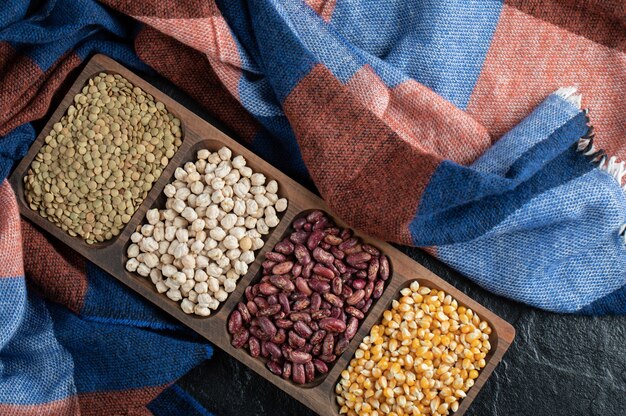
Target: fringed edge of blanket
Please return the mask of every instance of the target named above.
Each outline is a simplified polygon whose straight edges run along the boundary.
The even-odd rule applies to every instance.
[[[582,154],[599,169],[610,175],[625,192],[626,190],[626,185],[623,180],[626,173],[626,161],[618,161],[618,157],[608,155],[604,149],[598,149],[594,143],[595,135],[594,128],[589,118],[588,109],[583,109],[588,127],[587,132],[578,141],[577,149]],[[582,95],[578,93],[576,87],[562,87],[554,93],[581,109],[581,103]],[[626,245],[626,223],[621,226],[619,233],[623,238]]]

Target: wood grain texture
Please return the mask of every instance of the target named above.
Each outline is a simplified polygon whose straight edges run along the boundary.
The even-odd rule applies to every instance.
[[[325,416],[338,415],[338,407],[335,400],[334,387],[364,336],[368,334],[372,326],[380,321],[382,313],[398,295],[399,290],[417,279],[423,285],[443,290],[474,311],[491,325],[493,332],[490,338],[492,349],[487,358],[487,364],[454,415],[463,415],[505,353],[515,336],[515,330],[511,325],[387,243],[369,237],[355,230],[364,241],[379,248],[390,257],[392,275],[381,298],[374,304],[348,348],[327,375],[306,386],[298,386],[270,373],[261,360],[251,357],[246,350],[231,347],[226,324],[229,314],[244,295],[245,288],[258,277],[264,253],[271,249],[284,235],[293,219],[305,211],[316,209],[324,210],[341,226],[347,226],[330,211],[324,201],[260,158],[240,144],[113,60],[102,55],[96,55],[88,63],[10,178],[10,182],[17,196],[21,215],[28,219],[109,273],[184,324],[234,357],[272,383],[319,414]],[[120,234],[107,242],[88,246],[81,238],[71,236],[30,209],[24,198],[23,178],[55,121],[60,119],[87,80],[99,72],[118,73],[165,104],[168,110],[180,119],[183,136],[182,144],[142,204]],[[229,146],[234,155],[243,154],[252,170],[264,173],[270,179],[275,179],[279,185],[279,196],[289,199],[289,208],[282,214],[281,223],[266,236],[266,244],[257,254],[255,262],[251,264],[247,274],[240,279],[236,289],[213,315],[206,318],[186,315],[177,303],[158,293],[149,279],[125,271],[126,251],[130,237],[136,226],[142,223],[147,210],[153,207],[163,207],[162,189],[172,179],[175,168],[195,158],[197,149],[206,148],[214,151],[223,146]]]

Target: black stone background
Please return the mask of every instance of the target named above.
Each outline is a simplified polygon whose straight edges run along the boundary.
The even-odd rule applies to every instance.
[[[403,252],[505,319],[515,326],[517,335],[513,344],[466,414],[472,416],[626,416],[626,317],[594,317],[559,315],[542,311],[490,294],[440,262],[416,248],[399,247]],[[189,392],[203,405],[217,416],[314,416],[313,412],[222,351],[216,348],[212,359],[200,364],[181,379],[178,384]],[[157,76],[144,76],[153,84],[210,122],[228,132],[220,123],[212,118],[190,98],[170,83]],[[46,117],[34,123],[39,131],[51,114],[51,110]],[[60,90],[54,98],[57,104],[66,92]],[[80,67],[68,77],[75,79]]]
[[[626,316],[590,317],[549,313],[491,294],[434,258],[415,248],[399,246],[400,250],[512,324],[517,332],[516,339],[465,415],[474,416],[626,416]],[[216,347],[213,358],[193,369],[179,381],[179,385],[187,390],[205,407],[219,416],[271,415],[276,416],[314,416],[313,412]],[[175,87],[156,78],[150,78],[163,90],[207,120],[229,132]]]

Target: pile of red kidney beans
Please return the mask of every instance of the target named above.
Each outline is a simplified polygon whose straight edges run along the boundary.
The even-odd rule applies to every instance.
[[[389,258],[373,246],[365,244],[348,229],[339,229],[324,212],[315,210],[304,217],[297,218],[292,224],[292,231],[269,252],[264,257],[262,277],[259,282],[245,289],[245,298],[230,315],[227,328],[232,337],[232,345],[236,348],[247,347],[251,356],[268,358],[267,367],[273,373],[298,384],[304,384],[329,371],[329,366],[346,350],[373,302],[381,296],[390,274]]]

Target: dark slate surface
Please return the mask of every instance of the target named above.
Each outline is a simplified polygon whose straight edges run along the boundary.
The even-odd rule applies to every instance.
[[[626,416],[626,317],[589,317],[554,314],[537,310],[509,300],[490,294],[430,256],[417,249],[401,247],[402,251],[514,325],[517,332],[515,341],[466,414],[472,416]],[[219,416],[271,415],[276,416],[314,416],[313,412],[217,348],[213,359],[200,365],[188,373],[179,383],[210,411]],[[169,84],[153,77],[151,82],[208,120],[220,126],[192,101]]]

